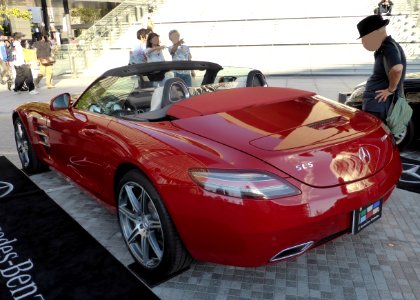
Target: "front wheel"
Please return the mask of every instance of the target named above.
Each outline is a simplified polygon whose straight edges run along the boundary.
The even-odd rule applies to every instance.
[[[192,260],[181,241],[169,215],[160,197],[155,189],[148,179],[141,173],[137,170],[131,170],[121,179],[118,185],[117,203],[118,207],[118,218],[121,231],[125,242],[134,259],[139,263],[141,268],[148,273],[156,275],[170,274],[180,270],[188,266]]]
[[[16,146],[20,161],[21,161],[23,171],[29,174],[34,174],[43,171],[48,168],[39,160],[36,154],[29,139],[25,128],[21,120],[18,117],[14,122],[14,126],[15,138]]]

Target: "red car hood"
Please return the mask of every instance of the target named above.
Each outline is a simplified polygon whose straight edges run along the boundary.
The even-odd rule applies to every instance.
[[[393,146],[391,141],[377,119],[366,113],[314,96],[301,98],[280,102],[248,107],[231,111],[175,120],[173,124],[182,129],[221,143],[254,156],[283,171],[298,180],[312,186],[323,187],[338,185],[355,181],[373,175],[385,166],[393,154]]]

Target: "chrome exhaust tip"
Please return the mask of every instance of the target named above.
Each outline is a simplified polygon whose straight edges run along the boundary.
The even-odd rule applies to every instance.
[[[287,248],[281,251],[272,258],[271,258],[270,262],[273,262],[282,260],[296,256],[301,254],[308,250],[314,243],[313,241],[309,241],[309,242],[304,243]]]

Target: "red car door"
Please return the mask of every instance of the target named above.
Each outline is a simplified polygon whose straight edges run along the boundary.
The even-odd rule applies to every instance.
[[[92,113],[71,108],[70,110],[65,110],[53,111],[51,115],[49,125],[50,155],[56,168],[95,194],[100,194],[103,187],[103,158],[106,147],[107,126],[110,120],[109,116]]]

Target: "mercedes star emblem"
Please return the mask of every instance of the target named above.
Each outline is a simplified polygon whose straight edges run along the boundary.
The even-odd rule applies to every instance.
[[[0,198],[2,198],[11,193],[13,189],[13,185],[7,182],[0,181]]]

